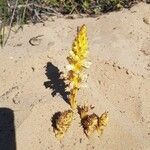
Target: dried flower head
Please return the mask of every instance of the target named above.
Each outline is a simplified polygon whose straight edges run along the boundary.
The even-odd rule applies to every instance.
[[[84,117],[88,116],[89,111],[89,107],[86,105],[84,105],[81,107],[78,106],[78,112],[80,116],[81,119],[86,118]]]
[[[85,105],[81,107],[78,107],[78,112],[79,114],[81,119],[81,123],[83,127],[85,133],[88,138],[96,131],[98,123],[98,116],[95,114],[94,113],[90,115],[88,115],[90,109],[89,108],[87,105]]]
[[[64,135],[67,131],[70,126],[73,119],[73,111],[71,110],[66,110],[68,111],[60,112],[56,113],[53,117],[53,125],[54,131],[56,138],[61,139],[65,136]]]
[[[101,135],[102,134],[105,127],[107,126],[108,122],[108,112],[103,113],[100,117],[94,113],[89,115],[89,110],[93,108],[90,108],[86,105],[85,105],[81,107],[78,107],[78,112],[80,116],[81,120],[81,123],[83,127],[85,133],[88,138],[96,131]]]
[[[83,118],[81,122],[82,122],[82,127],[83,125],[84,131],[85,133],[88,138],[97,130],[98,118],[98,116],[97,115],[93,113],[94,114],[88,115],[87,116]]]
[[[98,119],[98,125],[97,130],[100,135],[103,133],[105,127],[107,126],[109,118],[108,117],[108,112],[104,112]]]

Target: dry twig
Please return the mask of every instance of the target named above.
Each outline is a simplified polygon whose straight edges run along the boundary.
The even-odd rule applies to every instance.
[[[8,34],[6,39],[4,43],[4,47],[5,46],[9,38],[11,32],[13,20],[14,19],[15,11],[16,11],[19,0],[16,0],[15,6],[12,14],[10,23],[9,28]]]

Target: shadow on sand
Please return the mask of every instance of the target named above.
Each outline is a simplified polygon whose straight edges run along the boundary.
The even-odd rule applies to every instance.
[[[15,134],[14,119],[14,114],[12,110],[8,108],[0,108],[0,150],[16,150],[16,139]]]
[[[69,92],[66,91],[66,87],[67,87],[69,86],[65,83],[65,79],[62,76],[63,73],[59,71],[59,69],[50,62],[48,62],[46,66],[46,72],[45,74],[49,80],[45,82],[44,81],[44,85],[47,89],[48,88],[52,89],[52,93],[51,94],[53,97],[56,96],[57,93],[60,94],[63,99],[68,103],[68,98]]]

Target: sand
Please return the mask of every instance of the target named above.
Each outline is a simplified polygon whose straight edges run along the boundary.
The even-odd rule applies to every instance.
[[[102,15],[95,18],[82,18],[70,19],[58,18],[50,19],[44,23],[24,25],[23,29],[16,33],[12,32],[9,40],[7,46],[0,50],[0,107],[5,107],[11,109],[14,114],[14,131],[15,137],[14,142],[16,146],[17,150],[57,150],[61,149],[66,150],[93,150],[150,150],[150,100],[149,102],[150,94],[150,5],[141,3],[129,10],[125,9],[118,12],[114,12]],[[100,115],[105,111],[109,111],[109,123],[100,139],[95,133],[89,140],[85,135],[81,126],[79,115],[76,113],[72,124],[65,136],[60,143],[55,137],[51,121],[53,114],[59,111],[70,109],[70,106],[64,101],[64,89],[58,86],[64,81],[54,77],[59,72],[67,73],[65,67],[68,63],[66,58],[69,54],[70,49],[76,33],[77,26],[81,26],[82,24],[86,24],[88,28],[89,50],[89,59],[92,63],[91,67],[85,71],[88,75],[87,88],[81,88],[78,95],[78,104],[83,105],[85,101],[94,106],[93,112]],[[30,39],[41,34],[40,41],[32,41],[36,45],[31,45],[29,42]],[[49,86],[51,76],[53,76],[55,85],[53,88],[45,87]]]

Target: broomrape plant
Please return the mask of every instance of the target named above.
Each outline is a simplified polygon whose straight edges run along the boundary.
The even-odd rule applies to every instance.
[[[77,93],[80,88],[82,83],[84,79],[84,69],[89,67],[91,63],[86,61],[88,54],[88,49],[87,32],[87,28],[84,24],[78,31],[75,39],[72,46],[69,57],[67,57],[67,59],[69,63],[68,68],[67,81],[69,81],[69,90],[70,94],[68,98],[69,102],[70,105],[73,110],[77,108]],[[89,115],[89,106],[85,105],[81,107],[78,106],[78,112],[80,116],[81,122],[82,125],[85,133],[88,138],[96,131],[101,135],[102,134],[105,127],[107,126],[108,122],[108,112],[104,112],[100,117],[94,113]],[[66,110],[68,111],[60,112],[57,116],[53,116],[53,126],[56,138],[61,139],[62,139],[73,121],[74,111],[70,110]]]

